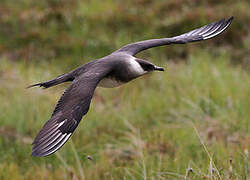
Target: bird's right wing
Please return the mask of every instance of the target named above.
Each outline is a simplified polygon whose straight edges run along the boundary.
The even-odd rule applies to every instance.
[[[70,137],[78,125],[84,115],[88,112],[91,100],[95,89],[100,80],[108,73],[108,69],[102,69],[100,73],[93,70],[92,73],[86,73],[79,77],[77,77],[61,97],[50,119],[45,124],[41,130],[36,137],[33,143],[32,154],[34,156],[45,156],[49,155],[53,153],[63,146]]]
[[[170,38],[152,39],[129,44],[121,48],[114,52],[115,53],[123,52],[131,55],[135,55],[141,51],[154,47],[165,45],[174,44],[183,44],[191,42],[206,40],[214,37],[220,34],[229,27],[233,19],[233,17],[232,17],[227,20],[223,19],[217,22],[215,22],[189,32],[181,35]]]

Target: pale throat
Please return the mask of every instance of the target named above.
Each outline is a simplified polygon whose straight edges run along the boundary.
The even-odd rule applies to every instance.
[[[142,75],[147,73],[147,71],[144,71],[144,70],[139,63],[135,60],[137,58],[132,57],[129,61],[130,70],[133,74],[134,73],[138,75]]]

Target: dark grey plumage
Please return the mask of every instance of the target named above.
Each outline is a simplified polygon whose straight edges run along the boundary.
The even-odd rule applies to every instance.
[[[126,45],[109,55],[100,59],[92,61],[68,73],[62,75],[52,80],[32,85],[28,87],[39,86],[48,88],[67,81],[72,81],[72,84],[69,86],[61,97],[50,119],[45,124],[36,137],[33,143],[32,154],[34,156],[46,156],[51,154],[58,150],[69,139],[83,117],[88,111],[94,91],[97,86],[106,87],[115,87],[132,80],[149,72],[156,71],[163,71],[164,69],[144,60],[133,57],[141,51],[154,47],[171,44],[182,44],[209,39],[214,37],[221,33],[228,28],[234,18],[232,17],[227,20],[223,19],[221,20],[202,27],[176,37],[168,38],[146,40]]]
[[[228,28],[234,18],[232,17],[227,20],[223,19],[217,22],[214,22],[210,24],[194,30],[176,37],[168,38],[154,39],[142,41],[130,44],[127,45],[121,48],[114,52],[114,53],[119,52],[126,52],[127,54],[134,55],[140,52],[141,51],[154,47],[165,45],[174,44],[183,44],[191,42],[199,41],[209,39],[214,37],[221,33]]]

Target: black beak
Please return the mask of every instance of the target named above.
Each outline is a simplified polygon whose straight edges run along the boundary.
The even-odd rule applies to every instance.
[[[165,71],[164,68],[156,66],[154,68],[155,71]]]

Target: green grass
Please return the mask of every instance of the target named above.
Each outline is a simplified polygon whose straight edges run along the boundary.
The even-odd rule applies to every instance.
[[[242,0],[235,2],[232,0],[206,1],[186,0],[170,0],[166,1],[160,0],[155,1],[149,0],[133,0],[121,1],[108,0],[104,1],[96,0],[48,0],[44,1],[22,0],[15,1],[11,0],[1,0],[0,5],[1,9],[0,16],[0,56],[8,57],[8,59],[19,61],[51,61],[55,59],[60,59],[69,65],[76,65],[81,58],[89,60],[104,56],[125,44],[144,39],[175,36],[206,24],[220,19],[235,16],[235,20],[227,32],[212,41],[187,48],[178,48],[178,46],[173,46],[169,47],[166,54],[166,48],[162,48],[154,51],[171,59],[175,59],[181,57],[185,57],[193,51],[202,48],[203,49],[216,46],[220,48],[213,48],[213,53],[222,48],[232,51],[231,59],[238,59],[235,63],[242,64],[249,68],[249,55],[250,3],[246,0]]]
[[[14,63],[1,58],[0,65],[0,80],[1,84],[0,95],[1,99],[0,108],[2,112],[0,116],[1,125],[0,130],[0,179],[59,179],[63,178],[108,179],[184,179],[192,178],[197,179],[246,179],[249,174],[249,140],[250,74],[240,66],[231,66],[228,55],[222,53],[216,56],[204,51],[200,53],[195,53],[185,62],[173,63],[158,59],[167,67],[167,71],[163,73],[154,73],[148,76],[136,80],[120,88],[110,89],[97,88],[89,113],[83,119],[72,138],[57,154],[43,158],[30,157],[32,140],[44,123],[48,120],[59,97],[66,85],[44,90],[38,88],[26,89],[24,88],[31,83],[53,78],[64,71],[56,66],[55,62],[36,64]],[[93,160],[89,160],[87,156],[91,156]],[[228,162],[232,158],[232,163]]]
[[[48,0],[44,1],[22,0],[17,1],[1,0],[0,5],[0,160],[0,179],[118,179],[207,179],[211,180],[220,179],[249,179],[250,100],[250,58],[249,54],[250,46],[250,5],[248,0],[235,1],[231,0],[209,1],[185,0],[135,0],[118,1],[108,0]],[[49,118],[61,94],[69,84],[62,85],[45,90],[37,88],[25,89],[28,85],[53,78],[86,62],[106,55],[125,44],[140,40],[178,35],[224,17],[227,18],[233,15],[235,19],[229,29],[221,35],[209,41],[187,45],[176,45],[156,48],[143,52],[138,56],[168,69],[163,73],[154,73],[129,83],[120,88],[108,89],[97,88],[89,113],[85,116],[69,142],[54,155],[43,158],[30,157],[32,141],[43,125]],[[89,155],[93,160],[88,159]]]

